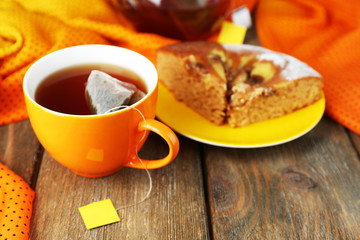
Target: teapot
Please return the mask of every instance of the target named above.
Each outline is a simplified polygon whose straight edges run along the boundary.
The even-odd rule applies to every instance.
[[[211,36],[218,31],[223,21],[227,16],[230,4],[230,0],[118,0],[118,6],[123,15],[135,28],[138,32],[149,32],[159,34],[163,36],[183,40],[196,40],[205,39]]]

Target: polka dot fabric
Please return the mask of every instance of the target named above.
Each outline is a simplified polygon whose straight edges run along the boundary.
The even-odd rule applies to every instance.
[[[32,206],[35,195],[34,191],[24,182],[22,178],[17,175],[6,167],[0,163],[0,240],[19,240],[28,239],[29,233],[30,220],[32,212]]]
[[[340,123],[360,135],[360,70],[359,66],[360,58],[360,50],[359,46],[360,38],[360,5],[358,0],[349,0],[345,1],[331,0],[260,0],[257,5],[256,18],[256,24],[258,35],[263,46],[292,55],[306,62],[323,75],[325,84],[324,89],[326,100],[326,113]]]

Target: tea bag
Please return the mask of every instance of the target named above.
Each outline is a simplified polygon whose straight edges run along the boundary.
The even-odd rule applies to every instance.
[[[126,88],[134,91],[133,95],[132,95],[128,104],[130,105],[134,103],[135,103],[141,99],[145,96],[145,93],[136,87],[136,85],[127,82],[119,81],[119,82],[122,86]]]
[[[136,91],[135,92],[136,86],[132,84],[123,82],[103,72],[97,70],[93,70],[89,76],[88,79],[85,91],[87,100],[91,110],[95,114],[102,114],[107,112],[115,108],[126,105],[130,104],[132,101],[132,97]]]

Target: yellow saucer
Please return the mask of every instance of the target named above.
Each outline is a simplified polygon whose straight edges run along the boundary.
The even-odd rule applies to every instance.
[[[320,100],[313,104],[307,107],[281,117],[256,123],[240,128],[233,128],[227,125],[219,126],[210,122],[203,117],[192,110],[183,103],[176,100],[172,94],[165,88],[163,84],[159,83],[159,93],[156,114],[159,119],[170,127],[175,131],[187,137],[197,141],[217,146],[239,148],[250,148],[270,146],[287,142],[297,138],[309,132],[320,120],[324,114],[325,106],[325,98],[323,93]]]

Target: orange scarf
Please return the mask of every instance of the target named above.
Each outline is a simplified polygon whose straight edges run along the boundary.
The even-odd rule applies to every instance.
[[[20,240],[24,239],[28,239],[29,235],[30,223],[32,212],[32,206],[35,195],[34,191],[24,182],[24,180],[9,169],[0,163],[0,239],[16,239]]]
[[[326,100],[326,113],[340,123],[360,135],[360,49],[359,45],[360,41],[360,5],[358,0],[348,0],[344,1],[332,0],[260,0],[257,7],[256,16],[256,23],[257,31],[261,44],[265,47],[290,54],[307,63],[323,75],[325,84],[324,89]]]

